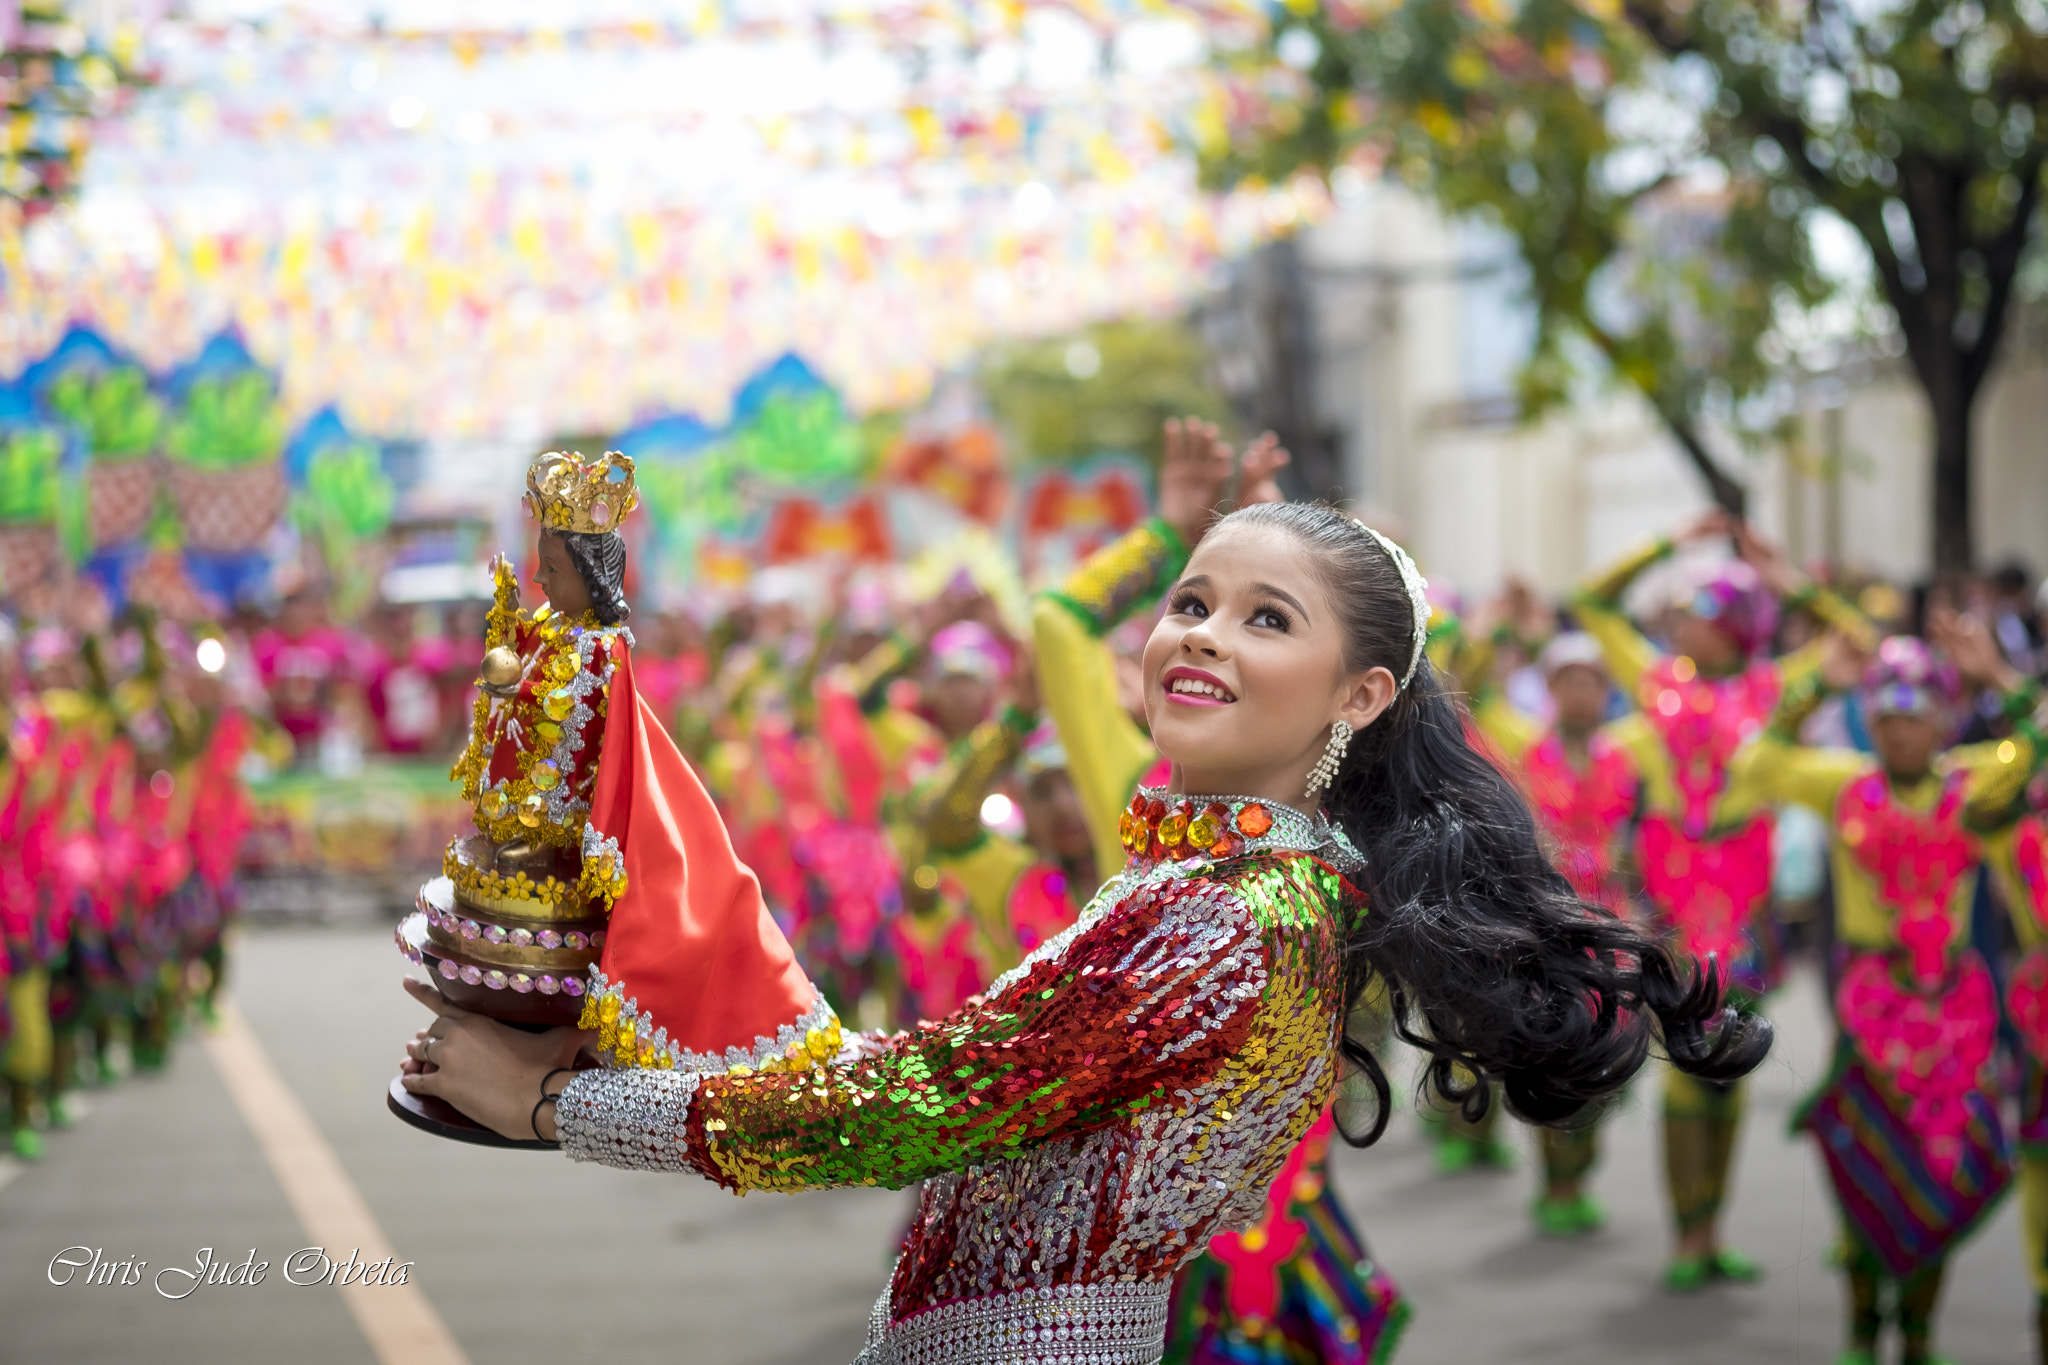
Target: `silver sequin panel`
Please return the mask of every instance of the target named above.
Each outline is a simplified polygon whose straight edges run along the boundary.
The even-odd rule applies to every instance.
[[[593,1069],[579,1072],[562,1087],[555,1117],[562,1149],[571,1158],[625,1169],[689,1171],[685,1136],[690,1100],[702,1079],[699,1073],[640,1069],[616,1071]]]
[[[1155,1365],[1162,1358],[1168,1315],[1170,1283],[1066,1284],[948,1303],[891,1326],[889,1296],[886,1289],[871,1313],[867,1346],[853,1365]]]

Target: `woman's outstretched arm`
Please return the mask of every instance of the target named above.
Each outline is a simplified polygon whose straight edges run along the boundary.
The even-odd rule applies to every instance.
[[[536,1131],[561,1142],[572,1157],[630,1169],[694,1170],[735,1191],[871,1184],[893,1187],[1099,1127],[1152,1106],[1211,1075],[1244,1042],[1265,987],[1268,959],[1252,913],[1237,892],[1213,882],[1190,880],[1140,888],[1052,953],[1002,979],[993,992],[945,1019],[906,1033],[861,1035],[837,1055],[801,1070],[733,1068],[719,1074],[636,1068],[586,1070],[560,1085],[561,1099],[540,1109]],[[529,1119],[549,1067],[565,1065],[580,1035],[527,1035],[453,1008],[422,984],[413,993],[442,1015],[423,1076],[418,1041],[409,1050],[412,1089],[438,1095],[507,1136],[530,1136]]]

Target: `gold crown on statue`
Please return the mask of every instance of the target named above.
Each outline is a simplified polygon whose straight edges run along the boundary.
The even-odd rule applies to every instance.
[[[618,452],[608,452],[596,461],[585,465],[579,452],[548,452],[536,457],[527,474],[528,491],[523,501],[528,515],[549,530],[579,534],[599,534],[613,531],[638,502],[633,459]]]

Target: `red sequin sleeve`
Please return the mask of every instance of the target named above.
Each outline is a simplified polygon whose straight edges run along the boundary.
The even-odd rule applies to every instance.
[[[694,1074],[653,1071],[587,1071],[569,1083],[557,1109],[564,1147],[576,1158],[632,1168],[693,1169],[736,1191],[852,1185],[899,1186],[1109,1124],[1159,1105],[1208,1078],[1246,1041],[1267,982],[1268,950],[1246,901],[1225,882],[1193,879],[1146,884],[1067,940],[1063,949],[1006,977],[989,997],[941,1020],[892,1037],[868,1034],[829,1065],[801,1072]]]

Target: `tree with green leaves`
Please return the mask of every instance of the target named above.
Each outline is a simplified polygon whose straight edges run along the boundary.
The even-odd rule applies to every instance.
[[[1192,415],[1215,421],[1227,415],[1227,404],[1208,382],[1206,350],[1194,330],[1177,321],[1126,320],[1099,324],[1067,336],[1010,343],[991,350],[983,359],[977,377],[995,417],[1023,459],[1071,462],[1106,453],[1134,454],[1157,462],[1162,425],[1168,417]]]
[[[1837,215],[1863,243],[1933,418],[1933,538],[1937,570],[1957,573],[1971,566],[1971,413],[2003,336],[2048,157],[2048,7],[2039,0],[1910,0],[1872,7],[1817,0],[1787,6],[1741,0],[1400,0],[1293,0],[1259,52],[1236,55],[1242,116],[1203,148],[1211,175],[1226,181],[1333,165],[1364,150],[1453,213],[1483,212],[1511,233],[1529,275],[1539,335],[1524,381],[1532,411],[1564,392],[1574,344],[1585,343],[1648,399],[1727,505],[1739,511],[1740,493],[1707,455],[1704,430],[1766,427],[1785,410],[1771,398],[1796,321],[1840,287],[1816,270],[1809,229],[1817,211]]]

